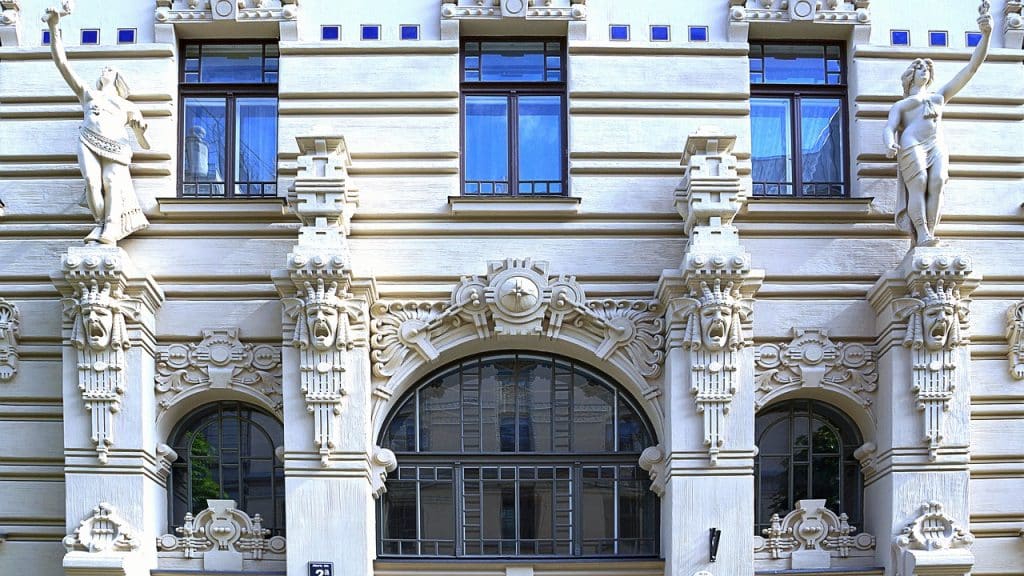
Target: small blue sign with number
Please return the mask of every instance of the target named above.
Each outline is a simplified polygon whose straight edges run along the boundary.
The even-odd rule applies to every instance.
[[[333,563],[329,562],[309,562],[308,567],[308,576],[333,576]]]

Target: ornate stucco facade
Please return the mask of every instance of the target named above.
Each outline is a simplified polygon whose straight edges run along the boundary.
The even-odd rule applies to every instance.
[[[82,103],[56,68],[42,34],[51,0],[1,0],[0,69],[0,575],[244,573],[306,575],[312,562],[332,563],[334,576],[441,574],[749,576],[759,572],[895,576],[1024,574],[1024,25],[1020,0],[993,0],[988,55],[961,92],[939,111],[947,148],[942,213],[915,242],[893,222],[901,204],[900,158],[887,156],[886,120],[903,93],[899,76],[915,58],[931,58],[939,82],[970,64],[980,24],[976,0],[350,0],[82,0],[60,18],[69,66],[89,81],[113,65],[129,84],[130,184],[110,177],[97,185],[136,196],[147,226],[101,237],[93,205],[82,204]],[[550,352],[585,364],[616,382],[649,422],[655,439],[638,459],[660,504],[660,551],[649,559],[398,559],[378,554],[378,502],[403,459],[380,442],[387,421],[407,394],[443,365],[497,350]],[[461,38],[556,38],[565,45],[566,196],[462,196]],[[183,199],[180,82],[185,41],[272,40],[279,48],[275,197]],[[771,40],[832,43],[843,48],[848,189],[840,197],[764,197],[752,189],[751,44]],[[284,471],[287,530],[272,534],[259,515],[224,498],[185,518],[169,518],[167,485],[177,455],[170,442],[178,423],[202,407],[225,399],[257,406],[285,425],[276,456]],[[826,402],[855,423],[863,509],[860,519],[807,497],[755,533],[755,422],[758,414],[793,398]],[[95,43],[80,45],[79,30],[98,30]],[[363,25],[379,26],[376,38],[360,39]],[[670,26],[672,36],[655,39],[652,26]],[[946,46],[929,45],[934,31],[945,31]]]

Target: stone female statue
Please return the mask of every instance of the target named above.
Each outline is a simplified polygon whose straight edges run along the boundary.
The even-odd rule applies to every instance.
[[[988,2],[982,2],[978,23],[982,36],[967,65],[951,80],[935,93],[928,89],[934,81],[932,60],[926,59],[915,59],[901,77],[905,96],[892,107],[883,135],[888,157],[898,159],[896,224],[902,230],[911,234],[913,246],[934,246],[939,244],[934,231],[940,221],[944,187],[948,179],[949,153],[942,136],[941,121],[943,107],[972,79],[986,57],[993,24],[988,11]]]
[[[148,150],[150,146],[145,137],[146,123],[139,108],[127,100],[129,93],[127,85],[122,76],[114,69],[107,67],[102,70],[94,88],[86,86],[69,66],[58,25],[61,17],[70,14],[69,2],[65,2],[62,9],[48,8],[44,19],[50,31],[52,57],[58,69],[83,106],[84,120],[80,130],[77,154],[85,185],[86,204],[94,216],[96,227],[84,238],[87,243],[96,242],[111,244],[149,225],[135,194],[129,169],[132,153],[127,128],[132,128],[141,146]]]

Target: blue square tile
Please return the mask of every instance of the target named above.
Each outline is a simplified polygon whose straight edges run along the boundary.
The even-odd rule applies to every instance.
[[[709,34],[708,33],[708,26],[689,26],[689,40],[692,42],[707,42]]]
[[[321,27],[321,39],[326,41],[330,41],[339,40],[341,36],[341,30],[340,26],[334,25],[326,25]]]
[[[381,28],[379,25],[361,25],[361,40],[380,40],[380,36]]]
[[[966,45],[969,47],[975,47],[981,42],[982,36],[981,32],[966,32]]]
[[[117,40],[119,44],[134,44],[136,41],[136,29],[118,29],[118,33]]]
[[[419,40],[419,25],[400,25],[400,40]]]
[[[910,35],[909,31],[905,30],[891,30],[890,34],[891,38],[891,45],[896,46],[906,46],[910,45]]]
[[[670,27],[667,25],[652,25],[650,28],[650,41],[670,41]]]
[[[80,44],[85,45],[92,45],[99,44],[99,40],[100,34],[99,30],[95,29],[82,29],[81,32],[81,39]]]
[[[42,33],[42,45],[49,45],[51,41],[51,36],[49,31],[47,30],[43,30]]]
[[[610,40],[617,41],[629,41],[629,25],[611,25],[609,33]]]
[[[929,45],[935,47],[944,47],[948,45],[948,36],[947,32],[943,31],[929,31]]]

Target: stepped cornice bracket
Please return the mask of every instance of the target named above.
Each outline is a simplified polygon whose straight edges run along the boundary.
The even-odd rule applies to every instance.
[[[1024,41],[1024,14],[1021,13],[1024,8],[1024,3],[1019,0],[1007,0],[1004,10],[1004,25],[1003,29],[1004,37],[1004,47],[1013,49],[1017,49],[1021,48]]]
[[[68,552],[86,552],[91,554],[104,553],[126,553],[136,551],[140,546],[139,540],[133,536],[133,530],[128,526],[127,522],[118,515],[111,504],[103,502],[93,509],[92,514],[87,518],[81,521],[79,526],[74,532],[63,539],[63,544]]]
[[[15,377],[18,371],[19,363],[18,340],[20,336],[21,317],[18,306],[0,297],[0,382],[9,382]]]
[[[684,177],[676,190],[675,205],[683,219],[687,236],[692,235],[696,227],[729,227],[746,200],[746,195],[736,170],[737,159],[733,152],[737,137],[730,134],[723,134],[717,127],[702,127],[687,138],[681,164],[685,169]]]
[[[358,194],[351,186],[348,175],[351,158],[343,136],[303,136],[296,138],[300,152],[297,162],[297,174],[288,199],[290,207],[302,222],[297,243],[290,257],[290,265],[293,270],[307,269],[316,273],[325,271],[329,267],[339,268],[344,272],[350,270],[350,251],[347,239],[350,232],[351,220],[358,206]]]
[[[893,545],[897,557],[896,576],[941,576],[950,575],[965,576],[970,573],[974,563],[974,557],[970,550],[974,540],[973,536],[959,525],[957,521],[944,511],[942,503],[935,501],[931,501],[921,506],[919,515],[903,529],[902,533],[897,537]]]
[[[155,383],[157,403],[161,413],[187,398],[212,390],[225,389],[235,390],[252,397],[259,403],[281,415],[282,408],[281,373],[281,354],[278,348],[267,345],[253,345],[239,341],[239,329],[209,329],[202,331],[202,339],[199,343],[169,345],[158,350]]]
[[[620,358],[646,379],[659,377],[664,343],[661,305],[657,301],[607,299],[588,301],[583,288],[572,276],[548,274],[548,263],[526,258],[489,262],[487,276],[465,276],[455,288],[449,302],[413,301],[380,301],[371,306],[372,326],[373,370],[376,377],[388,378],[415,357],[425,362],[432,362],[451,341],[468,335],[475,339],[488,339],[500,336],[532,336],[551,339],[583,340],[601,359]],[[461,328],[465,329],[453,336]]]
[[[1024,299],[1022,301],[1010,307],[1007,312],[1007,329],[1006,334],[1008,345],[1008,358],[1010,375],[1017,380],[1024,380]]]
[[[821,328],[793,329],[793,339],[787,344],[765,343],[755,350],[755,377],[756,393],[755,408],[759,409],[780,397],[800,389],[822,389],[842,396],[857,403],[870,413],[878,380],[877,368],[872,349],[860,343],[836,343],[829,339],[827,330]]]
[[[441,20],[493,20],[504,19],[582,21],[587,18],[586,0],[441,0]]]
[[[243,560],[262,561],[265,557],[283,561],[286,550],[286,539],[280,535],[268,538],[271,530],[263,528],[261,515],[257,514],[251,517],[245,512],[237,509],[235,500],[207,500],[208,507],[197,514],[187,513],[182,526],[175,529],[178,535],[166,534],[156,539],[157,549],[163,553],[177,553],[178,557],[186,559],[202,559],[204,571],[243,571]]]
[[[844,513],[838,515],[825,507],[825,500],[802,500],[797,502],[797,507],[783,518],[776,514],[772,515],[770,527],[762,530],[763,536],[754,537],[755,557],[761,559],[790,560],[786,569],[829,569],[833,558],[872,557],[877,538],[867,533],[856,534],[857,529],[849,524],[848,516]]]
[[[20,0],[0,0],[0,43],[5,47],[20,46],[22,33]]]

